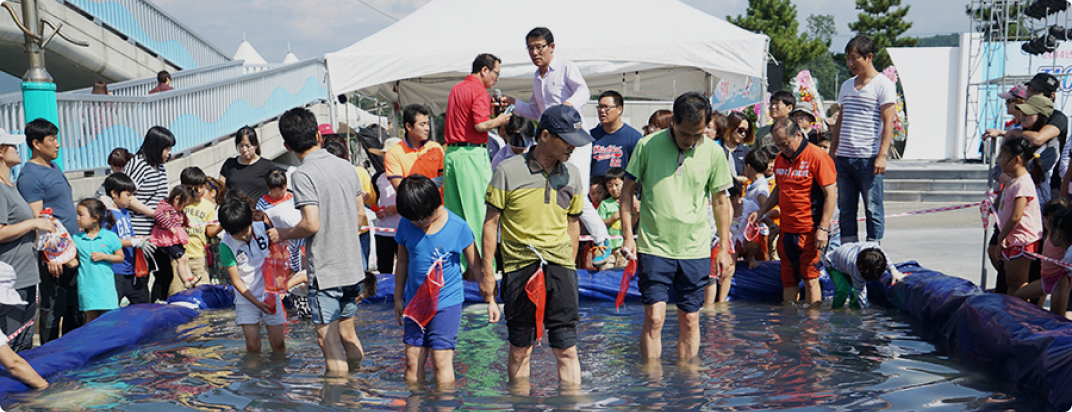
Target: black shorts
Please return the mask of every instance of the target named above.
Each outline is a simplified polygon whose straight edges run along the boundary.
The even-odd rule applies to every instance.
[[[158,249],[167,253],[173,260],[177,260],[185,255],[185,247],[182,245],[170,245],[172,246],[159,247]]]
[[[548,263],[544,268],[545,284],[547,291],[545,305],[544,323],[550,346],[557,349],[565,349],[576,345],[576,327],[579,321],[579,300],[577,275],[575,270]],[[525,291],[526,282],[539,267],[539,263],[535,263],[517,271],[506,273],[503,278],[501,289],[501,297],[504,303],[504,313],[511,345],[515,347],[525,347],[532,346],[536,337],[535,306],[529,299]]]

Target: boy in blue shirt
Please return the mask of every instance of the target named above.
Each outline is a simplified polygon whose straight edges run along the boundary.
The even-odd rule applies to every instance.
[[[465,220],[443,207],[438,187],[428,178],[418,174],[403,179],[398,188],[396,209],[404,219],[400,220],[395,238],[398,244],[398,255],[395,270],[395,312],[399,322],[405,328],[404,337],[406,360],[405,380],[412,385],[423,381],[425,363],[430,350],[434,367],[436,384],[441,390],[454,384],[453,355],[459,329],[464,292],[460,259],[463,253],[475,279],[483,272],[483,262],[476,247],[474,235]],[[488,305],[489,322],[494,323],[499,320],[499,311],[492,289],[481,288]],[[443,277],[439,283],[437,272]]]
[[[124,261],[111,265],[115,278],[115,283],[119,301],[126,297],[129,304],[150,303],[150,292],[148,286],[148,276],[140,277],[135,276],[135,249],[149,249],[151,254],[153,247],[146,237],[135,237],[128,208],[136,190],[136,186],[129,176],[121,172],[116,172],[108,175],[104,183],[104,190],[111,201],[103,203],[109,206],[109,211],[116,222],[105,226],[119,237],[123,247]]]

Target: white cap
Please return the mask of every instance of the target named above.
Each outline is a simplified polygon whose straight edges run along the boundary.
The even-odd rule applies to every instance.
[[[17,278],[15,271],[11,266],[3,262],[0,262],[0,304],[5,305],[24,305],[28,302],[23,301],[19,295],[15,290],[14,286]]]
[[[18,146],[21,144],[25,143],[25,135],[17,135],[8,133],[5,129],[0,128],[0,145],[5,145]]]

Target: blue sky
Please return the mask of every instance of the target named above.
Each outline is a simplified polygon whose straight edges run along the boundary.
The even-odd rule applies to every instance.
[[[391,24],[394,20],[378,13],[369,6],[400,20],[430,0],[227,0],[152,0],[160,7],[222,50],[225,54],[233,55],[244,36],[269,63],[281,62],[289,47],[301,59],[317,56],[343,48]],[[919,36],[969,31],[970,23],[964,12],[965,0],[903,0],[911,8],[907,18],[915,24],[908,34]],[[795,0],[801,29],[806,28],[804,21],[809,14],[834,14],[839,35],[834,39],[832,48],[838,50],[851,36],[847,24],[856,20],[855,0]],[[687,4],[720,18],[744,14],[748,0],[682,0]],[[17,90],[17,79],[0,77],[0,94]],[[652,27],[650,22],[630,22],[641,27]],[[537,7],[539,2],[531,2],[525,7]]]

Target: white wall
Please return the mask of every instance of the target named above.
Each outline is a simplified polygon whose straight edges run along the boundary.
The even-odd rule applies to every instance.
[[[945,159],[962,157],[962,137],[966,84],[962,84],[962,51],[960,47],[936,47],[932,48],[887,48],[896,67],[904,93],[908,128],[907,139],[903,159]]]

